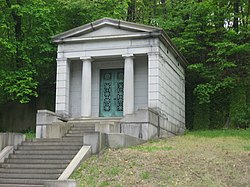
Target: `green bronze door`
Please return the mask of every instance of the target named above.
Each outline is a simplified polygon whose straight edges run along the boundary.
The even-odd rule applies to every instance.
[[[103,69],[105,70],[100,70],[100,116],[103,117],[113,117],[122,116],[123,114],[123,97],[124,77],[124,73],[123,69]]]

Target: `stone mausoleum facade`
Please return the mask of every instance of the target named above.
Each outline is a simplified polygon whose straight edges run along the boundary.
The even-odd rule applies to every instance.
[[[68,120],[104,119],[119,119],[118,127],[116,131],[144,139],[149,139],[158,136],[172,135],[183,133],[185,126],[185,68],[187,64],[185,59],[176,48],[167,35],[161,28],[154,27],[118,20],[108,18],[104,18],[57,35],[53,37],[53,42],[58,45],[57,58],[56,101],[55,112],[60,116]],[[113,131],[108,128],[104,128],[98,127],[99,131]]]

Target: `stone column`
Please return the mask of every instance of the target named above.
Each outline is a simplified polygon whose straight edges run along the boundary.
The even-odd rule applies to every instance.
[[[92,71],[91,67],[91,63],[92,61],[91,57],[83,57],[79,58],[81,59],[83,63],[82,64],[82,87],[81,104],[81,116],[84,117],[90,117],[91,115],[91,91],[92,77],[91,71]]]
[[[129,54],[127,55],[123,55],[124,59],[124,96],[124,105],[123,107],[124,115],[129,114],[135,113],[134,112],[134,63],[133,58],[134,60],[133,54]]]
[[[66,117],[69,115],[69,88],[70,70],[70,62],[65,58],[57,58],[57,69],[56,88],[56,104],[55,109],[56,113],[60,114]]]

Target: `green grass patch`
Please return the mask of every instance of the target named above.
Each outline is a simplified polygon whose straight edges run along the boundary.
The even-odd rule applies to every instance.
[[[250,146],[244,146],[243,149],[247,151],[250,151]]]
[[[168,146],[152,146],[154,145],[150,146],[144,145],[138,145],[140,146],[129,147],[132,149],[141,151],[150,152],[163,151],[167,151],[173,149],[172,147]]]
[[[147,171],[145,171],[140,174],[142,175],[140,175],[143,180],[149,179],[150,177],[150,173]]]
[[[110,185],[109,181],[104,181],[102,182],[101,182],[99,186],[101,187],[110,186]]]
[[[122,187],[122,185],[120,184],[115,184],[115,187]]]
[[[120,168],[118,167],[112,166],[114,167],[109,167],[105,169],[105,173],[109,176],[112,177],[118,175],[120,171]]]
[[[32,132],[27,132],[25,133],[26,139],[35,139],[36,135],[36,133],[31,131]]]
[[[218,137],[237,137],[245,139],[250,140],[250,128],[246,129],[230,129],[214,130],[196,131],[189,131],[185,134],[187,135],[191,135],[201,137],[213,138]]]

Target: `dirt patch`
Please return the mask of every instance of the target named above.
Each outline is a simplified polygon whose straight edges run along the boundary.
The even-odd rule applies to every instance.
[[[239,186],[250,186],[250,149],[249,151],[250,140],[243,139],[235,137],[211,138],[197,137],[190,135],[177,137],[149,142],[143,145],[124,149],[108,149],[99,155],[93,156],[81,165],[81,167],[73,174],[72,178],[76,179],[80,186],[168,186],[195,186],[199,187],[206,186],[228,186],[232,187]]]

